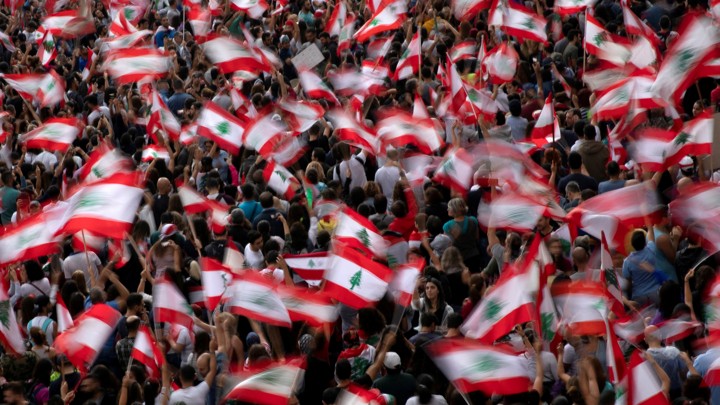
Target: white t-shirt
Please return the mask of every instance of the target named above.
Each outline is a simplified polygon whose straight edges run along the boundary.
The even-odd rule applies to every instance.
[[[173,392],[170,396],[169,405],[182,405],[201,404],[205,403],[209,390],[209,385],[204,381],[196,386],[181,389]]]
[[[428,403],[428,405],[448,405],[446,400],[440,395],[433,395],[431,399]],[[415,396],[410,398],[406,401],[406,405],[419,405],[419,401],[418,396]]]
[[[395,185],[400,179],[400,172],[398,168],[394,166],[383,166],[376,171],[375,178],[375,182],[380,185],[382,192],[387,199],[387,206],[389,209],[392,205],[393,200],[392,198]]]
[[[259,269],[264,268],[265,263],[264,258],[261,250],[256,252],[251,249],[250,243],[248,243],[244,249],[245,261],[247,266],[254,269]]]

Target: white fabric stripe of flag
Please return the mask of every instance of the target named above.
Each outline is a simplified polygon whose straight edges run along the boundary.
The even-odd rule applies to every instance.
[[[362,287],[351,291],[360,296],[366,301],[375,302],[383,298],[387,289],[388,284],[373,273],[357,264],[340,256],[334,255],[331,259],[329,270],[325,272],[325,279],[333,283],[350,290],[351,286],[350,281],[351,277],[359,271],[362,271]]]

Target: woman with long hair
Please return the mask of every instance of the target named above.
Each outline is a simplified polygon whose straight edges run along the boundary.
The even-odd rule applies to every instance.
[[[416,290],[414,290],[412,302],[412,308],[420,312],[421,318],[423,313],[429,312],[434,314],[439,321],[436,330],[437,333],[444,334],[447,330],[447,318],[449,314],[453,313],[452,307],[446,303],[443,288],[439,280],[432,278],[427,279],[419,277]],[[421,297],[419,290],[424,290]],[[422,319],[419,320],[422,324]]]

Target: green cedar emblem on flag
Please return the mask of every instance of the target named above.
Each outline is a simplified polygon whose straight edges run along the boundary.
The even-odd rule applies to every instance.
[[[375,27],[373,26],[377,26],[380,22],[379,19],[376,18],[371,21],[370,26]]]
[[[543,338],[546,341],[550,341],[555,337],[555,332],[552,327],[553,325],[554,317],[552,313],[541,313],[541,318]]]
[[[487,303],[483,316],[486,320],[492,321],[496,320],[503,308],[503,304],[494,299],[490,299]]]
[[[356,287],[360,286],[361,282],[362,272],[362,270],[358,270],[357,272],[353,274],[349,281],[351,286],[350,290],[352,291]]]
[[[473,359],[472,365],[467,368],[469,372],[467,374],[479,373],[484,374],[490,373],[498,369],[502,366],[502,362],[497,359],[496,357],[488,355],[479,355]]]
[[[316,264],[314,261],[314,260],[311,259],[308,263],[308,267],[310,268],[314,268]]]
[[[230,132],[230,126],[229,122],[225,121],[223,121],[216,125],[216,130],[220,136],[224,137],[228,135]]]
[[[675,146],[681,146],[687,143],[690,136],[691,135],[685,132],[680,132],[676,137],[673,142]]]
[[[364,246],[369,247],[370,245],[369,235],[366,229],[364,228],[363,228],[359,231],[358,231],[356,235],[360,240]]]
[[[283,183],[286,182],[287,182],[287,177],[283,172],[279,170],[275,170],[274,173],[279,177],[280,177]]]
[[[593,37],[592,42],[596,45],[594,46],[600,47],[604,44],[603,43],[607,41],[607,34],[604,30],[603,32],[597,34]]]
[[[530,17],[528,17],[521,25],[529,30],[533,30],[536,29],[536,25],[534,20]]]

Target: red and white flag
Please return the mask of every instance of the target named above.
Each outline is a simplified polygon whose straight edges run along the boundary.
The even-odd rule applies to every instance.
[[[454,64],[461,60],[472,59],[476,58],[477,54],[476,49],[476,45],[475,41],[471,40],[467,41],[464,41],[454,45],[450,52],[450,59]]]
[[[592,115],[598,120],[606,120],[619,119],[628,115],[631,105],[631,97],[634,87],[634,81],[630,80],[624,80],[608,88],[599,95],[592,107]]]
[[[290,269],[301,278],[307,281],[315,281],[322,280],[328,265],[328,252],[314,252],[316,253],[298,254],[293,255],[289,254],[283,255],[284,260]]]
[[[329,19],[326,23],[325,27],[325,31],[331,36],[340,36],[342,30],[346,22],[347,18],[347,7],[344,1],[341,0],[335,4],[333,11]]]
[[[609,305],[605,288],[598,283],[585,281],[554,283],[551,288],[553,299],[560,314],[562,323],[573,335],[604,335],[606,331],[605,323],[608,315]]]
[[[345,111],[340,109],[328,111],[327,118],[332,122],[339,139],[349,143],[350,145],[361,148],[367,152],[376,155],[380,149],[380,140],[374,131],[358,121]]]
[[[75,118],[51,118],[43,123],[43,125],[35,129],[20,136],[19,141],[24,144],[29,148],[38,148],[56,151],[65,152],[71,145],[81,132],[83,127],[81,122]]]
[[[712,149],[714,126],[713,116],[709,111],[705,111],[690,121],[686,122],[681,129],[672,140],[666,151],[665,168],[679,163],[682,158],[688,155],[697,155],[712,154]]]
[[[342,212],[338,213],[336,220],[337,224],[334,233],[334,239],[352,248],[359,249],[365,252],[372,253],[375,257],[384,258],[386,254],[387,244],[385,240],[377,228],[373,223],[347,206]]]
[[[639,312],[633,312],[624,317],[616,319],[613,323],[613,330],[616,335],[626,341],[634,345],[637,345],[644,340],[644,332],[646,327],[645,322],[646,317],[652,317],[654,313],[647,309]]]
[[[42,213],[28,218],[17,224],[5,227],[0,233],[0,265],[4,265],[34,259],[41,256],[46,256],[59,252],[62,236],[55,236],[63,224],[64,207],[56,206],[48,206]]]
[[[323,276],[326,281],[324,292],[333,298],[353,308],[362,308],[379,301],[385,294],[392,276],[392,271],[383,264],[370,260],[364,255],[350,247],[338,244],[330,255],[328,269]]]
[[[513,47],[504,42],[489,52],[483,61],[483,65],[493,84],[502,84],[513,80],[518,66],[519,56]]]
[[[161,159],[167,161],[170,159],[170,155],[166,148],[157,145],[151,144],[143,148],[142,155],[142,162],[150,162],[156,159]]]
[[[405,307],[409,307],[411,304],[413,293],[417,285],[417,280],[420,276],[425,266],[424,260],[416,260],[416,261],[398,266],[394,271],[393,277],[388,288],[390,293],[394,298],[396,303]]]
[[[247,72],[254,76],[259,72],[270,72],[273,68],[265,63],[256,53],[238,40],[232,38],[227,36],[217,36],[203,43],[202,47],[207,57],[222,73]]]
[[[553,104],[552,95],[548,95],[543,108],[536,122],[531,134],[531,138],[534,142],[537,140],[544,142],[549,137],[553,137],[554,127],[554,119],[555,113]]]
[[[457,20],[468,21],[475,17],[480,12],[490,7],[492,1],[488,0],[452,0],[451,3],[453,14]]]
[[[473,176],[475,171],[473,159],[472,155],[466,150],[462,148],[454,148],[447,151],[443,160],[438,167],[435,172],[433,179],[437,182],[463,194],[468,192],[473,184]]]
[[[543,216],[558,219],[563,218],[564,210],[549,205],[542,198],[532,197],[517,193],[507,193],[496,198],[489,203],[481,203],[478,209],[478,219],[483,226],[499,229],[509,229],[518,232],[529,232],[535,229],[538,220]]]
[[[690,232],[701,238],[703,246],[709,251],[716,251],[720,250],[720,187],[716,184],[708,182],[695,184],[682,192],[676,199],[671,202],[669,206],[674,224],[679,225]]]
[[[263,177],[267,185],[281,196],[288,200],[292,199],[300,187],[300,182],[284,167],[270,160],[263,171]]]
[[[57,56],[58,53],[53,35],[47,31],[42,38],[38,42],[38,52],[37,54],[43,67],[47,68],[50,64]]]
[[[58,37],[65,38],[74,38],[91,33],[95,31],[95,25],[92,16],[83,14],[80,9],[74,9],[61,11],[44,17],[41,24],[47,31]]]
[[[533,11],[525,7],[512,2],[508,2],[508,6],[504,15],[502,27],[506,33],[519,39],[524,39],[543,43],[547,43],[547,36],[544,29],[548,22],[542,17],[538,15]]]
[[[143,80],[156,80],[162,78],[168,73],[172,66],[169,56],[165,53],[153,48],[130,48],[128,49],[116,49],[108,51],[105,55],[105,60],[103,64],[103,70],[107,72],[110,76],[120,84],[127,84]]]
[[[25,99],[37,99],[43,107],[48,106],[54,106],[64,101],[65,91],[65,82],[53,69],[49,73],[43,74],[6,74],[1,76],[5,81]]]
[[[113,37],[117,37],[126,35],[131,34],[139,30],[128,20],[128,14],[134,14],[134,10],[130,6],[122,9],[116,14],[111,23],[108,29],[109,36]]]
[[[24,342],[22,333],[20,327],[20,323],[16,320],[15,311],[10,304],[10,297],[4,285],[0,285],[0,309],[4,322],[0,322],[0,342],[8,353],[17,355],[21,355],[26,352],[26,348]],[[58,336],[55,341],[57,342]]]
[[[141,325],[136,335],[131,353],[131,357],[144,365],[149,372],[149,375],[154,378],[159,378],[161,375],[161,369],[165,361],[164,355],[154,338],[150,329],[145,325]]]
[[[310,129],[316,122],[322,118],[325,113],[323,108],[320,104],[286,98],[280,101],[277,105],[284,113],[284,119],[288,122],[290,127],[294,132],[301,133]]]
[[[297,73],[303,90],[307,97],[313,99],[324,99],[337,105],[341,105],[334,93],[322,80],[315,72],[308,70],[302,69]]]
[[[420,68],[421,46],[419,32],[416,32],[401,56],[396,66],[394,76],[394,80],[402,80],[412,76],[418,73]]]
[[[211,258],[205,257],[200,258],[201,280],[204,294],[205,306],[209,311],[213,312],[220,302],[231,281],[231,275],[223,264]]]
[[[56,296],[57,303],[56,301],[57,330],[58,334],[62,333],[70,328],[74,326],[74,322],[70,313],[67,307],[62,298],[61,293]]]
[[[339,314],[337,306],[332,301],[323,291],[311,292],[304,288],[290,287],[279,285],[277,291],[290,316],[291,320],[295,322],[307,322],[312,325],[317,326],[335,322]]]
[[[258,273],[250,270],[244,272],[235,278],[229,286],[228,295],[229,299],[227,304],[231,313],[241,315],[254,320],[272,325],[287,327],[291,326],[291,319],[287,309],[283,303],[272,282]]]
[[[491,344],[514,329],[516,325],[534,320],[535,301],[526,287],[531,281],[531,274],[527,272],[512,274],[508,272],[505,277],[501,278],[495,286],[473,310],[461,326],[460,330],[465,337],[478,340],[483,343]]]
[[[245,124],[239,119],[226,111],[212,101],[207,101],[196,122],[198,126],[197,131],[198,136],[209,138],[215,142],[222,148],[233,154],[237,154],[242,146],[245,128]]]
[[[354,37],[358,43],[363,43],[372,37],[384,32],[395,30],[401,27],[406,18],[406,9],[403,2],[393,2],[388,4],[380,10],[375,13],[370,20],[369,20],[355,33]]]
[[[243,133],[242,141],[245,146],[258,152],[258,154],[266,158],[271,158],[273,151],[277,145],[286,134],[287,129],[283,121],[273,119],[275,114],[270,110],[266,113],[258,116],[248,122]]]
[[[124,156],[117,150],[102,142],[92,152],[89,158],[79,171],[79,178],[81,182],[90,183],[108,177],[115,173],[122,172],[128,173],[132,171],[133,165],[132,161],[128,158]]]
[[[666,345],[670,345],[679,340],[681,340],[695,333],[702,325],[701,323],[694,321],[689,321],[678,319],[669,319],[656,325],[658,329],[655,333],[657,338],[664,341]]]
[[[82,81],[87,81],[90,77],[91,73],[94,73],[93,65],[97,57],[97,55],[89,47],[86,48],[87,54],[87,58],[85,66],[81,74]]]
[[[149,36],[153,34],[153,31],[147,30],[141,30],[130,34],[117,37],[103,41],[101,49],[101,53],[105,54],[109,51],[123,50],[137,46]]]
[[[286,137],[278,144],[272,155],[272,159],[278,164],[285,167],[291,166],[307,153],[309,148],[306,139],[293,136]]]
[[[337,54],[339,57],[344,50],[348,50],[351,46],[354,35],[355,29],[355,17],[353,14],[349,14],[347,19],[339,35],[337,51]]]
[[[581,12],[587,8],[592,8],[597,0],[557,0],[554,5],[554,9],[558,14],[562,15],[566,15],[575,14]]]
[[[195,38],[197,39],[198,43],[203,43],[210,33],[212,29],[212,16],[210,10],[201,7],[197,4],[190,3],[189,9],[187,13],[187,18]]]
[[[478,89],[465,83],[465,90],[467,93],[467,100],[469,101],[472,108],[474,110],[472,114],[473,122],[476,114],[484,119],[485,121],[494,122],[498,109],[498,105],[490,92],[485,89]]]
[[[662,382],[656,373],[652,364],[642,358],[639,352],[635,351],[631,356],[629,366],[628,374],[627,405],[669,405],[670,403],[663,390]]]
[[[385,149],[389,145],[396,147],[402,147],[411,144],[417,147],[422,153],[431,154],[441,148],[444,143],[433,121],[429,119],[424,120],[413,118],[411,114],[405,111],[391,109],[383,112],[383,117],[376,124],[377,133]]]
[[[135,219],[136,212],[143,195],[143,189],[137,186],[138,182],[138,173],[117,173],[109,177],[81,187],[67,200],[68,207],[63,218],[64,224],[61,229],[62,233],[69,234],[85,230],[99,236],[117,239],[123,239],[125,233],[129,231]]]
[[[506,352],[497,347],[489,346],[468,340],[446,339],[441,339],[431,343],[426,349],[430,356],[438,367],[452,384],[462,393],[466,394],[471,392],[482,391],[486,396],[496,395],[508,395],[524,393],[529,390],[531,382],[528,376],[526,360],[521,356]]]
[[[596,56],[601,59],[621,67],[630,59],[631,55],[630,49],[622,38],[614,35],[607,31],[598,20],[588,13],[586,17],[584,45],[588,53]]]
[[[80,232],[76,232],[76,233],[72,235],[72,239],[71,241],[73,249],[77,251],[82,251],[87,250],[99,254],[105,247],[107,240],[107,238],[97,236],[89,232]]]
[[[225,397],[223,401],[246,402],[250,402],[262,405],[286,405],[294,395],[297,384],[301,381],[304,371],[300,366],[292,362],[289,363],[273,365],[263,370],[255,372],[232,388]]]
[[[155,322],[165,322],[180,325],[191,331],[194,323],[193,319],[194,313],[192,309],[185,298],[178,289],[170,280],[163,278],[157,278],[153,288],[153,313]]]
[[[159,92],[153,89],[152,94],[152,100],[151,113],[147,125],[147,132],[157,140],[155,133],[156,131],[161,130],[172,140],[178,140],[180,137],[181,127],[180,123],[167,106],[160,96]]]
[[[265,0],[231,0],[230,5],[235,10],[244,11],[247,15],[253,19],[260,19],[269,6]]]
[[[650,27],[633,12],[631,8],[628,0],[621,0],[620,4],[622,8],[624,22],[625,28],[628,34],[642,36],[651,40],[655,45],[659,45],[661,41],[655,33],[653,29]]]
[[[56,351],[65,355],[71,363],[81,371],[85,373],[94,362],[97,356],[114,331],[117,324],[122,316],[118,311],[106,304],[94,304],[76,320],[74,326],[57,336],[53,345]]]
[[[209,209],[208,200],[194,189],[186,185],[178,187],[178,192],[184,211],[188,214],[194,214],[206,211]]]

